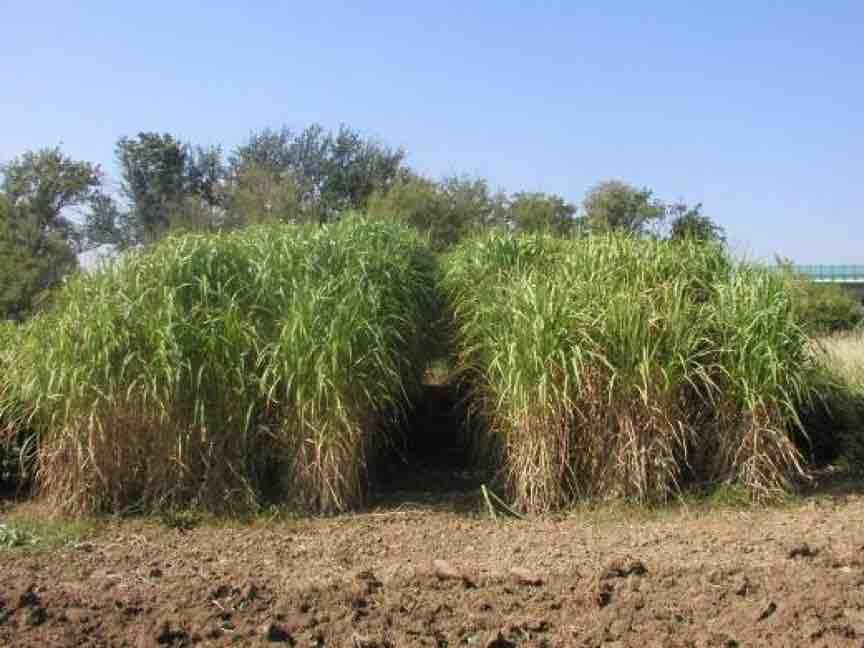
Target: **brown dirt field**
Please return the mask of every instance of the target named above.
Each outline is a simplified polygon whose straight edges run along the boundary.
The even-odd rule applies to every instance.
[[[505,648],[515,646],[864,646],[864,495],[835,495],[806,498],[791,508],[744,512],[727,510],[665,512],[653,515],[607,511],[525,521],[494,522],[451,502],[437,505],[405,504],[376,512],[326,519],[257,523],[246,527],[205,526],[183,531],[139,520],[107,523],[93,537],[70,547],[39,552],[0,551],[0,646],[341,646],[354,647],[412,646]]]

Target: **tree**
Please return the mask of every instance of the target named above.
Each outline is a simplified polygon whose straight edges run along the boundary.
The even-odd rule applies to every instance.
[[[558,196],[541,193],[531,193],[521,192],[513,195],[509,203],[509,219],[513,227],[521,231],[530,232],[545,231],[560,235],[566,235],[573,231],[576,207]]]
[[[76,251],[81,249],[82,234],[80,228],[71,217],[73,210],[83,208],[98,191],[101,181],[101,170],[97,165],[69,158],[57,147],[26,152],[2,167],[3,176],[0,185],[0,317],[22,319],[33,311],[42,293],[55,286],[68,274],[77,269]]]
[[[268,170],[276,177],[291,177],[299,190],[299,203],[309,219],[330,220],[339,212],[348,209],[365,210],[370,194],[379,189],[385,189],[395,181],[401,169],[405,154],[401,149],[393,149],[372,138],[363,137],[359,132],[342,124],[336,133],[326,131],[319,125],[312,125],[297,134],[286,128],[277,131],[268,129],[252,134],[247,142],[235,150],[231,160],[232,181],[239,177],[244,169],[253,167],[259,170]]]
[[[435,248],[441,250],[454,243],[460,239],[465,229],[465,224],[459,221],[458,216],[448,208],[446,199],[436,183],[412,174],[406,174],[388,189],[377,189],[369,198],[367,211],[371,216],[398,219],[416,228],[427,235]]]
[[[666,207],[662,202],[654,198],[652,191],[646,188],[639,189],[620,180],[609,180],[597,184],[588,191],[583,203],[585,223],[590,231],[597,232],[614,230],[635,234],[646,234],[651,223],[657,223],[664,218]]]
[[[173,227],[209,228],[217,224],[222,215],[221,206],[223,199],[222,184],[226,174],[221,147],[195,147],[182,143],[171,134],[141,132],[135,138],[121,137],[116,145],[116,154],[122,175],[121,192],[129,204],[129,212],[121,215],[122,225],[112,229],[118,239],[113,242],[122,246],[148,242],[158,238]],[[110,209],[101,214],[107,215]]]
[[[196,146],[195,148],[187,147],[186,193],[199,199],[204,206],[211,208],[217,208],[222,205],[223,199],[222,185],[227,172],[223,158],[222,146],[212,146],[206,147]]]
[[[503,222],[503,196],[490,194],[485,180],[454,176],[437,183],[408,172],[403,172],[399,180],[389,188],[376,190],[368,200],[368,213],[374,217],[396,218],[402,220],[428,235],[434,248],[440,251],[446,249],[459,241],[471,232],[481,227]]]
[[[164,134],[141,132],[135,138],[121,137],[116,146],[116,154],[122,177],[121,192],[130,205],[128,234],[134,244],[156,239],[167,231],[170,225],[169,212],[180,203],[187,190],[187,165],[188,149],[170,134]]]
[[[456,218],[466,226],[469,231],[485,227],[499,226],[506,224],[506,197],[502,192],[491,193],[487,180],[464,175],[446,177],[440,184],[441,190],[446,198],[449,209],[454,213]]]
[[[667,207],[667,215],[671,217],[669,239],[674,241],[688,239],[711,242],[725,243],[726,239],[724,229],[708,217],[701,213],[702,203],[689,207],[683,203],[677,203]]]
[[[249,163],[238,170],[225,196],[225,204],[226,212],[224,225],[228,227],[238,227],[269,222],[300,222],[307,217],[301,208],[301,186],[289,172],[275,172],[269,167],[259,163]]]
[[[281,130],[265,129],[259,132],[253,132],[249,137],[246,143],[238,147],[231,156],[230,165],[232,174],[238,174],[243,168],[252,167],[266,169],[278,174],[296,166],[296,157],[295,136],[290,129],[284,126]]]
[[[322,200],[327,210],[338,211],[346,209],[365,209],[369,196],[378,188],[386,188],[392,183],[403,163],[405,154],[402,149],[392,149],[377,140],[363,137],[356,131],[342,124],[335,135],[329,134],[329,155],[323,167],[326,174],[321,186]]]
[[[0,318],[21,320],[32,313],[44,291],[58,284],[63,277],[77,269],[77,256],[61,231],[51,231],[41,227],[39,215],[23,206],[16,205],[6,195],[0,194]]]
[[[39,247],[49,235],[58,235],[76,250],[80,245],[80,234],[78,226],[69,218],[69,211],[87,205],[100,187],[102,174],[100,167],[89,162],[73,160],[64,154],[58,146],[26,152],[2,167],[3,179],[0,189],[19,218],[26,218],[35,231],[31,233],[35,236],[33,253],[39,253]]]
[[[112,196],[102,192],[98,192],[90,198],[90,208],[86,216],[83,231],[84,248],[93,248],[104,245],[122,246],[131,239],[130,226],[128,218],[129,214],[121,211],[117,203]]]

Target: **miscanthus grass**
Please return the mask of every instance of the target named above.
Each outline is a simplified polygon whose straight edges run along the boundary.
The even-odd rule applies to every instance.
[[[20,328],[18,324],[12,321],[6,320],[0,320],[0,372],[4,371],[8,361],[7,359],[16,346],[18,338],[20,332]]]
[[[610,235],[571,240],[495,233],[462,244],[446,260],[443,286],[448,302],[460,375],[471,388],[473,408],[487,423],[481,451],[496,463],[518,507],[537,512],[568,506],[577,500],[613,497],[648,503],[668,500],[690,483],[727,482],[743,485],[755,498],[768,498],[787,489],[803,466],[793,437],[799,409],[811,396],[816,361],[807,337],[794,319],[792,306],[781,277],[732,262],[722,248],[696,243],[672,243]]]
[[[1,377],[0,379],[0,402],[5,402],[5,408],[0,409],[0,487],[6,487],[18,481],[22,460],[20,443],[22,434],[17,424],[13,426],[20,416],[21,412],[17,402],[12,399]],[[19,325],[11,321],[0,320],[0,377],[5,376],[9,370],[10,358],[18,343],[20,331]]]
[[[195,505],[217,510],[253,507],[270,498],[293,501],[312,512],[342,511],[363,502],[371,459],[386,440],[388,421],[397,415],[419,383],[430,353],[429,328],[435,318],[434,259],[418,236],[400,226],[352,217],[327,227],[270,226],[224,234],[175,236],[89,275],[74,278],[58,294],[55,306],[26,325],[0,379],[0,415],[32,430],[38,440],[37,487],[57,509],[68,512],[117,511]]]

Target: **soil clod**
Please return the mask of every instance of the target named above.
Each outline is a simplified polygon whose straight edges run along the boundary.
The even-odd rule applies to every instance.
[[[516,567],[509,569],[509,573],[514,580],[520,585],[533,586],[541,586],[544,580],[532,571],[527,569]]]
[[[617,578],[626,578],[632,575],[638,576],[642,576],[646,574],[647,570],[644,564],[641,560],[629,559],[617,560],[609,564],[603,571],[600,576],[600,580],[605,580]]]
[[[788,556],[790,559],[803,558],[812,558],[818,555],[820,549],[816,548],[812,548],[805,542],[803,543],[797,544],[790,549]]]
[[[769,618],[775,613],[777,609],[777,605],[772,600],[760,613],[756,621],[763,621]]]
[[[467,588],[472,588],[476,587],[474,581],[461,571],[455,568],[448,562],[444,560],[437,559],[432,561],[432,573],[440,580],[447,580],[460,581]]]
[[[511,641],[507,639],[499,632],[496,638],[488,643],[486,648],[516,648],[516,644]]]
[[[159,626],[156,635],[156,642],[160,645],[168,645],[170,646],[184,642],[188,639],[188,634],[180,625],[177,621],[171,620],[165,620]]]
[[[264,635],[269,642],[278,643],[288,643],[291,645],[296,645],[291,635],[286,628],[279,624],[275,623],[266,624]]]

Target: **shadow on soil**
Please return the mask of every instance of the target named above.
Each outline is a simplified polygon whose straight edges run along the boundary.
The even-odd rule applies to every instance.
[[[798,494],[803,500],[814,499],[833,499],[844,500],[848,497],[864,495],[864,476],[858,471],[854,471],[842,466],[834,465],[823,465],[808,469],[809,483],[802,487]]]
[[[463,513],[479,510],[479,491],[481,484],[489,479],[489,470],[477,466],[472,449],[467,410],[458,390],[453,384],[423,385],[422,392],[408,413],[402,442],[383,456],[376,467],[371,503],[373,508],[421,507]]]
[[[487,466],[479,466],[471,443],[476,431],[470,428],[468,414],[463,396],[455,384],[429,384],[424,386],[406,420],[401,444],[385,453],[375,467],[370,503],[371,509],[392,509],[415,507],[459,513],[484,513],[480,492],[481,483],[494,486],[494,472]],[[836,455],[836,445],[810,448],[804,452],[811,464],[807,470],[808,478],[790,498],[803,502],[809,500],[837,500],[841,502],[851,496],[864,496],[864,476],[844,466],[841,458]],[[738,504],[743,506],[749,496],[741,492]],[[715,504],[721,507],[727,503],[721,496]],[[705,501],[713,502],[714,498],[708,496]],[[829,437],[823,432],[818,438]]]

